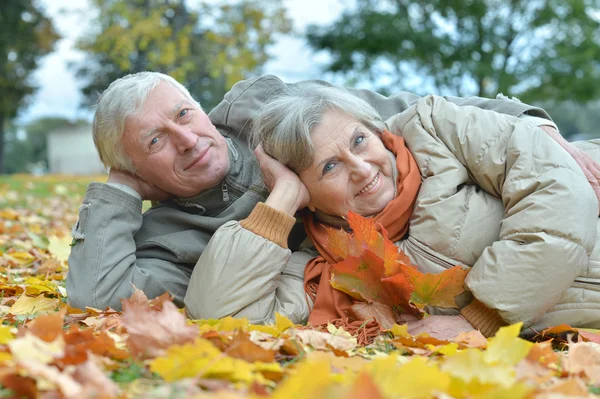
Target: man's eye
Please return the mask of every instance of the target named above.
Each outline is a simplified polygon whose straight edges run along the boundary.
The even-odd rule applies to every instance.
[[[181,118],[185,116],[189,111],[188,109],[182,109],[179,114],[179,118]]]
[[[328,172],[332,169],[333,169],[334,165],[334,163],[328,163],[324,166],[323,171],[324,174]]]
[[[355,145],[359,145],[360,144],[365,140],[365,136],[363,135],[359,135],[361,136],[356,137],[355,141]]]
[[[158,137],[154,137],[151,141],[150,144],[151,146],[157,144],[159,140]]]

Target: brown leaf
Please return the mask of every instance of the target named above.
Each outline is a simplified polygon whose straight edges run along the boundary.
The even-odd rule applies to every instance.
[[[105,356],[117,360],[122,360],[126,359],[130,356],[128,352],[116,347],[114,340],[104,330],[97,335],[92,329],[80,330],[77,326],[73,326],[68,334],[65,334],[65,340],[66,346],[64,356],[59,361],[64,365],[73,365],[82,363],[88,360],[88,353],[92,353],[99,356]]]
[[[455,342],[460,344],[465,347],[479,348],[484,349],[487,347],[487,340],[479,330],[473,330],[466,332],[461,332],[452,340]]]
[[[254,362],[260,362],[269,363],[275,361],[275,351],[264,349],[251,341],[248,334],[239,330],[225,351],[229,356],[247,361],[251,363]]]
[[[384,329],[391,329],[397,321],[395,312],[393,310],[390,306],[380,303],[374,302],[375,303],[357,302],[347,310],[349,316],[357,320],[367,320],[370,318],[375,318]]]
[[[361,372],[356,379],[352,387],[346,396],[347,399],[383,399],[385,398],[382,394],[377,386],[369,374],[365,372]]]
[[[92,359],[88,359],[85,363],[78,365],[73,374],[74,379],[81,384],[82,390],[79,395],[86,398],[105,399],[115,398],[117,395],[119,390],[116,384],[105,375]]]
[[[127,343],[133,355],[140,358],[152,358],[161,355],[170,345],[180,345],[194,341],[199,334],[196,326],[187,325],[185,316],[178,311],[176,306],[171,302],[164,302],[161,311],[152,310],[149,304],[123,301],[123,323],[128,333]]]
[[[7,374],[0,377],[0,382],[3,387],[8,390],[12,391],[13,395],[8,398],[22,399],[21,398],[33,399],[38,398],[38,393],[36,381],[30,377],[26,377],[14,374]]]
[[[568,358],[569,362],[569,372],[576,374],[581,373],[587,376],[590,383],[596,385],[600,384],[600,345],[589,342],[582,342],[578,343],[571,343],[569,346]]]
[[[20,329],[18,336],[24,336],[26,332],[32,334],[49,343],[54,341],[59,336],[63,334],[62,325],[63,327],[63,320],[66,313],[65,308],[58,313],[38,316],[37,318],[30,322],[23,328]]]

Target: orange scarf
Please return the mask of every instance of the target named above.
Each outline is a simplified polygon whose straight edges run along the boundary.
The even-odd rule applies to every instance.
[[[307,212],[303,218],[304,225],[308,235],[321,255],[309,261],[305,268],[304,281],[306,294],[312,299],[314,305],[308,320],[314,327],[332,322],[337,325],[341,325],[350,332],[359,333],[359,341],[364,341],[380,331],[380,325],[376,322],[366,322],[362,320],[349,320],[345,310],[354,304],[354,299],[348,295],[333,288],[329,283],[331,276],[331,265],[343,260],[330,253],[326,247],[327,241],[327,232],[326,227],[317,221],[312,213]],[[405,144],[404,139],[385,131],[381,136],[384,146],[395,155],[398,174],[396,181],[396,197],[378,214],[374,216],[374,220],[379,223],[387,230],[389,238],[394,242],[399,240],[407,233],[410,219],[421,183],[421,175],[415,160]],[[358,327],[363,327],[362,338]]]

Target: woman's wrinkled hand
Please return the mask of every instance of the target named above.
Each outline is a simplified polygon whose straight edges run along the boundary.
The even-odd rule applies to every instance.
[[[417,335],[424,332],[428,333],[433,337],[442,340],[453,340],[460,332],[468,332],[474,330],[474,327],[463,317],[459,315],[455,316],[434,315],[418,320],[411,320],[407,322],[408,326],[408,332],[412,335]]]
[[[310,200],[310,196],[306,187],[301,181],[297,174],[275,159],[267,154],[260,144],[254,152],[261,168],[265,184],[271,193],[266,202],[268,205],[286,212],[292,215],[297,211],[307,206]]]

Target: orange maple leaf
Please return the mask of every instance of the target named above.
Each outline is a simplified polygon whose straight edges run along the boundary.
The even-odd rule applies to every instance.
[[[411,303],[421,309],[426,305],[450,308],[458,308],[454,298],[464,291],[464,280],[469,271],[460,266],[456,266],[445,270],[440,274],[423,273],[413,267],[403,264],[399,264],[400,269],[400,273],[390,277],[384,277],[384,281],[397,278],[398,275],[403,275],[410,283],[414,290],[410,298]]]
[[[332,229],[328,230],[328,249],[345,260],[332,266],[332,277],[330,282],[333,287],[359,300],[371,303],[378,302],[389,306],[398,312],[410,312],[420,314],[413,305],[420,309],[427,305],[443,307],[456,307],[455,297],[464,291],[463,283],[468,271],[458,266],[438,274],[421,273],[411,262],[407,255],[396,247],[388,238],[385,229],[371,218],[366,218],[351,212],[348,215],[348,221],[353,233]]]

